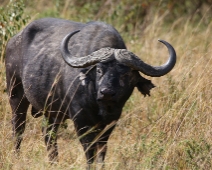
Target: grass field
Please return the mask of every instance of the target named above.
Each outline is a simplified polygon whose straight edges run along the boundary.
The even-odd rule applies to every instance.
[[[145,77],[151,80],[157,86],[151,92],[151,96],[144,98],[135,88],[135,90],[125,106],[124,110],[116,128],[112,134],[108,144],[109,149],[106,158],[106,164],[105,169],[112,170],[143,170],[152,169],[156,170],[160,169],[169,170],[197,170],[201,169],[206,170],[212,169],[212,77],[212,32],[212,22],[203,27],[203,17],[199,22],[194,25],[190,20],[182,17],[167,26],[163,22],[163,16],[155,15],[155,17],[144,30],[135,37],[124,36],[128,49],[138,55],[145,61],[153,65],[159,65],[166,61],[168,54],[167,49],[156,39],[162,39],[171,43],[174,47],[177,53],[177,63],[174,69],[170,73],[163,77],[157,78]],[[0,169],[5,170],[29,170],[47,169],[64,170],[73,169],[78,170],[85,169],[85,157],[81,146],[78,140],[71,121],[68,121],[68,129],[61,128],[58,135],[59,157],[59,163],[52,167],[48,163],[47,155],[43,137],[41,131],[42,118],[35,119],[28,113],[26,128],[19,158],[14,155],[12,134],[11,117],[11,111],[6,93],[5,72],[4,61],[0,65],[0,165]]]

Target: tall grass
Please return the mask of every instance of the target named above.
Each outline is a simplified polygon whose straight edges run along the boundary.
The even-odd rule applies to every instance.
[[[212,37],[212,23],[202,28],[204,18],[200,19],[197,24],[193,24],[189,19],[183,17],[176,19],[173,23],[168,25],[163,22],[166,14],[155,13],[151,23],[141,32],[139,30],[136,37],[132,38],[125,36],[126,43],[129,49],[140,57],[145,61],[153,65],[158,65],[166,61],[168,54],[167,49],[156,40],[159,38],[166,40],[172,44],[176,50],[177,54],[177,63],[175,67],[168,75],[158,78],[152,78],[148,77],[157,87],[152,90],[150,97],[144,97],[135,89],[133,94],[130,98],[125,106],[122,116],[108,143],[108,152],[106,158],[106,169],[113,170],[132,170],[161,169],[169,170],[176,169],[188,170],[189,169],[201,169],[205,170],[212,169],[212,85],[211,81],[212,73],[212,45],[211,41]],[[85,157],[83,151],[73,127],[72,121],[67,122],[68,126],[66,129],[62,128],[58,132],[59,159],[59,163],[53,167],[48,164],[47,155],[43,137],[41,131],[42,118],[33,119],[30,113],[27,118],[27,122],[21,149],[21,153],[18,158],[14,155],[11,125],[11,110],[8,103],[8,98],[5,91],[5,72],[4,63],[0,63],[0,138],[0,169],[8,170],[47,169],[77,169],[75,170],[85,169]],[[203,17],[207,17],[207,12]]]

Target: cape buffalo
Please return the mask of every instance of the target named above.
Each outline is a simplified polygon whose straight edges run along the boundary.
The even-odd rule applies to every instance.
[[[9,96],[9,100],[12,110],[12,119],[13,131],[15,139],[15,150],[19,151],[25,126],[26,116],[29,105],[32,105],[31,115],[35,117],[43,115],[47,125],[42,127],[49,158],[51,162],[56,161],[58,156],[56,135],[59,125],[67,119],[72,119],[80,141],[84,149],[87,161],[87,168],[89,170],[96,157],[97,163],[103,163],[105,158],[107,141],[116,124],[121,114],[124,105],[135,87],[144,95],[150,95],[150,91],[154,86],[151,82],[140,75],[140,73],[153,77],[159,77],[168,73],[174,66],[176,62],[176,54],[174,49],[167,41],[159,40],[168,48],[169,54],[169,59],[164,65],[156,67],[144,63],[141,59],[131,52],[127,50],[124,42],[122,38],[115,28],[102,22],[97,22],[79,23],[61,19],[47,18],[32,21],[25,29],[9,40],[6,49],[6,69],[7,89]]]

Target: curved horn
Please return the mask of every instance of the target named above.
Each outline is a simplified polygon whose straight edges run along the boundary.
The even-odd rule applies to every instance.
[[[145,63],[138,57],[134,54],[132,52],[128,51],[125,49],[121,49],[115,50],[115,58],[120,62],[136,70],[141,72],[146,75],[153,77],[159,77],[164,75],[171,71],[174,66],[176,62],[176,53],[173,47],[167,42],[163,40],[158,40],[161,42],[168,48],[169,53],[169,57],[168,61],[164,64],[160,66],[152,66]]]
[[[83,68],[88,66],[93,65],[101,61],[102,62],[106,62],[111,60],[115,58],[114,57],[112,54],[114,53],[114,49],[112,48],[101,48],[101,49],[94,52],[89,55],[82,57],[80,57],[72,56],[68,49],[68,43],[71,37],[75,34],[79,32],[81,30],[77,30],[77,31],[72,32],[65,36],[62,41],[61,44],[60,50],[61,50],[62,55],[64,59],[70,66],[79,68]]]

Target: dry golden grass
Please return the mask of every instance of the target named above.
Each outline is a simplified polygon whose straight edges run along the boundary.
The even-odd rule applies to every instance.
[[[108,143],[108,151],[106,159],[106,169],[111,170],[132,170],[161,169],[179,169],[183,170],[192,169],[202,169],[207,170],[212,168],[212,86],[212,50],[211,35],[212,23],[205,28],[201,28],[201,20],[197,26],[192,27],[190,21],[183,18],[179,19],[168,28],[165,29],[161,17],[155,17],[155,20],[134,40],[127,40],[127,45],[129,49],[138,55],[145,61],[153,65],[158,65],[166,61],[168,54],[167,49],[156,40],[159,38],[166,40],[172,44],[176,50],[177,54],[177,63],[175,67],[168,75],[158,78],[149,78],[157,87],[151,91],[151,96],[144,98],[136,89],[125,106],[122,116]],[[61,169],[74,169],[78,170],[85,169],[85,157],[81,146],[76,135],[71,121],[68,121],[68,129],[61,128],[58,135],[59,155],[59,163],[53,167],[48,164],[47,154],[41,130],[41,118],[33,119],[29,113],[26,128],[20,154],[19,159],[14,155],[13,148],[11,120],[11,110],[8,103],[8,98],[5,92],[5,72],[4,63],[0,63],[0,92],[1,90],[0,102],[0,169],[8,170]]]

